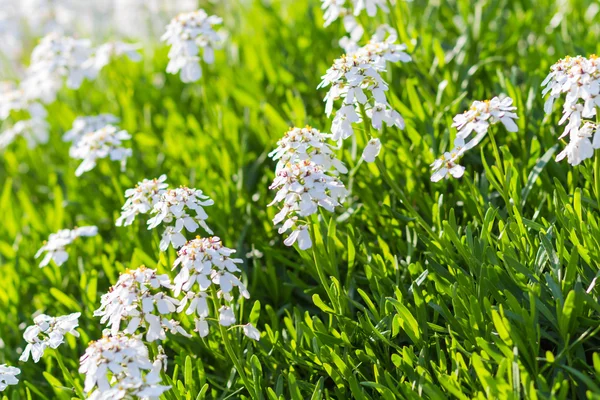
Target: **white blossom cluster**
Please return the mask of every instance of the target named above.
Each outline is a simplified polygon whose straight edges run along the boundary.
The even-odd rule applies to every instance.
[[[214,61],[214,49],[219,46],[221,39],[218,33],[214,30],[214,26],[222,23],[222,18],[215,16],[209,16],[203,9],[197,11],[180,14],[171,21],[167,27],[165,33],[161,39],[171,46],[168,56],[169,60],[167,68],[167,73],[176,74],[180,72],[180,78],[184,83],[194,82],[200,79],[202,75],[202,70],[198,54],[202,48],[204,62],[211,65]]]
[[[212,231],[205,222],[209,218],[203,207],[214,205],[214,201],[207,196],[199,189],[183,187],[172,189],[167,189],[166,176],[164,175],[157,179],[139,181],[135,188],[128,189],[125,194],[127,199],[122,208],[121,215],[116,222],[117,226],[130,225],[138,214],[149,214],[153,216],[147,221],[148,229],[153,229],[161,224],[165,226],[160,243],[160,250],[165,252],[171,244],[176,250],[187,242],[184,232],[194,233],[200,226],[211,235]]]
[[[40,257],[45,251],[46,253],[39,266],[43,267],[47,266],[52,259],[59,267],[67,261],[69,256],[65,248],[80,237],[92,237],[97,235],[98,231],[97,226],[85,226],[83,227],[79,227],[72,230],[64,229],[50,235],[48,239],[35,255],[35,258]]]
[[[64,341],[64,335],[70,334],[79,338],[79,333],[75,330],[79,324],[78,320],[81,314],[75,313],[66,316],[54,317],[42,314],[34,318],[34,325],[29,326],[25,331],[23,336],[27,343],[28,343],[19,360],[25,362],[31,357],[36,364],[39,361],[47,348],[57,349]]]
[[[25,112],[29,113],[29,119],[22,119],[12,124],[0,134],[0,149],[6,147],[20,136],[25,138],[30,148],[47,143],[49,136],[49,126],[46,120],[47,112],[43,105],[53,102],[66,81],[67,86],[72,89],[78,89],[85,78],[94,79],[101,69],[108,64],[111,59],[124,54],[134,61],[139,61],[141,57],[137,50],[138,46],[119,42],[109,42],[94,49],[89,40],[82,40],[56,33],[51,33],[44,37],[32,52],[30,66],[26,69],[24,78],[19,85],[12,83],[4,82],[0,83],[0,121],[5,120],[16,112]]]
[[[105,37],[110,36],[122,39],[130,39],[152,41],[161,34],[164,27],[174,14],[195,10],[198,0],[97,0],[92,2],[77,0],[0,0],[0,42],[3,46],[0,50],[0,70],[5,65],[18,68],[29,44],[35,39],[52,32],[73,35],[79,37]]]
[[[120,119],[111,114],[99,114],[99,115],[83,117],[77,117],[73,123],[72,129],[68,130],[63,136],[63,141],[68,141],[72,142],[70,150],[70,157],[83,160],[76,171],[76,176],[81,176],[82,174],[91,170],[95,167],[98,159],[109,158],[113,161],[121,161],[121,170],[124,170],[127,160],[132,154],[132,150],[124,146],[122,142],[132,137],[124,130],[119,130],[116,125]]]
[[[84,173],[90,171],[95,168],[98,159],[108,158],[112,161],[120,161],[122,171],[124,171],[126,166],[127,160],[132,154],[132,149],[124,146],[123,142],[132,138],[126,130],[120,130],[115,126],[111,125],[107,125],[95,131],[86,133],[74,143],[70,149],[69,153],[72,158],[82,160],[75,172],[75,176],[80,176]]]
[[[94,312],[94,316],[101,316],[101,324],[107,324],[113,335],[122,332],[129,334],[135,334],[139,328],[145,328],[145,337],[148,342],[166,339],[166,330],[186,336],[190,336],[177,322],[166,317],[176,311],[179,301],[165,294],[162,289],[172,289],[171,281],[167,275],[160,275],[154,270],[142,266],[135,270],[128,270],[121,274],[118,281],[101,299],[101,307]],[[122,328],[122,323],[127,326]]]
[[[111,114],[100,114],[95,116],[77,117],[73,123],[72,128],[65,133],[62,138],[64,142],[77,142],[86,134],[94,132],[108,125],[115,125],[119,123],[120,119]]]
[[[47,143],[49,138],[49,126],[46,121],[47,113],[46,109],[37,101],[28,99],[23,89],[11,82],[0,82],[0,122],[9,118],[13,112],[25,112],[29,114],[29,119],[23,119],[16,122],[0,133],[0,149],[6,148],[18,137],[23,137],[26,141],[29,148],[33,148],[37,145]]]
[[[218,288],[217,297],[227,303],[233,302],[232,289],[237,287],[241,295],[246,298],[251,297],[245,286],[235,274],[240,271],[236,264],[243,263],[241,259],[231,257],[235,250],[223,246],[221,239],[217,237],[204,238],[199,237],[190,241],[180,249],[173,268],[179,267],[179,271],[174,280],[174,296],[184,295],[177,312],[184,312],[189,315],[195,315],[195,327],[200,336],[205,338],[209,333],[209,326],[206,320],[210,315],[208,303],[211,295],[207,292],[213,284]],[[227,304],[221,304],[219,311],[219,325],[228,326],[235,324],[236,320],[232,307]],[[244,327],[246,335],[257,341],[261,334],[256,335],[257,330],[249,323]]]
[[[564,130],[559,139],[569,136],[570,141],[563,151],[557,155],[556,162],[566,158],[570,165],[578,165],[585,160],[592,157],[595,149],[600,148],[600,137],[597,133],[598,127],[591,119],[597,118],[598,108],[600,104],[600,60],[595,54],[587,58],[581,56],[573,57],[565,57],[551,67],[551,71],[542,84],[544,96],[550,94],[544,106],[544,111],[549,115],[552,111],[555,100],[564,95],[565,101],[563,106],[562,117],[559,124],[567,123]]]
[[[137,50],[138,46],[117,41],[106,43],[96,48],[92,46],[91,41],[87,39],[76,39],[72,37],[53,32],[40,39],[40,43],[33,50],[30,64],[26,71],[22,86],[28,99],[38,99],[45,103],[52,103],[66,80],[66,86],[71,89],[79,89],[85,79],[94,79],[103,67],[107,65],[112,58],[126,55],[133,61],[140,61],[141,57]]]
[[[278,231],[281,235],[291,229],[293,231],[283,243],[290,247],[297,241],[301,250],[309,249],[312,245],[307,223],[300,218],[309,216],[317,212],[319,206],[331,212],[344,201],[348,193],[337,174],[346,171],[345,167],[333,154],[330,146],[325,143],[325,139],[333,136],[324,134],[313,128],[307,127],[303,129],[295,128],[290,129],[278,143],[278,148],[269,154],[274,160],[279,160],[275,170],[276,176],[269,188],[278,192],[269,206],[281,203],[281,209],[272,220],[275,225],[283,223]]]
[[[88,39],[78,39],[56,33],[50,33],[44,37],[32,52],[30,64],[26,72],[26,77],[22,84],[27,97],[31,99],[38,99],[45,103],[50,103],[55,101],[58,92],[62,87],[65,81],[68,88],[78,90],[87,74],[83,64],[91,57],[93,51],[91,43]]]
[[[342,99],[342,105],[335,113],[331,129],[332,139],[340,142],[354,134],[353,124],[361,122],[363,117],[370,118],[372,127],[378,130],[382,129],[383,123],[404,129],[404,121],[400,114],[390,106],[386,96],[388,86],[380,74],[386,69],[386,62],[407,62],[412,59],[405,51],[407,46],[396,44],[391,40],[371,42],[351,54],[345,55],[335,61],[333,65],[322,78],[323,79],[318,88],[331,86],[325,98],[327,116],[332,114],[334,104],[338,99]]]
[[[338,172],[344,174],[348,172],[347,168],[336,156],[334,152],[334,147],[326,142],[332,138],[332,134],[322,133],[318,129],[307,126],[303,128],[294,127],[289,129],[277,143],[278,147],[269,154],[272,159],[277,161],[276,172],[284,169],[287,164],[292,164],[300,161],[311,160],[320,165],[326,170],[334,169]]]
[[[21,372],[19,368],[8,366],[5,364],[0,364],[0,392],[4,391],[9,385],[15,385],[19,382],[17,377]]]
[[[518,127],[514,120],[519,118],[515,113],[516,107],[513,106],[513,100],[509,97],[500,98],[495,96],[492,100],[475,101],[467,111],[454,117],[452,126],[457,129],[457,134],[454,142],[453,149],[445,153],[431,165],[432,169],[431,181],[436,182],[449,177],[459,178],[463,176],[465,168],[458,163],[459,159],[463,156],[466,151],[476,146],[486,135],[490,126],[495,124],[502,123],[509,132],[518,132]],[[475,135],[471,137],[474,131]]]
[[[29,148],[31,149],[35,147],[39,144],[44,144],[48,142],[49,138],[49,126],[44,118],[30,118],[32,119],[23,120],[16,122],[14,125],[0,133],[0,149],[6,148],[19,137],[23,137],[26,141]]]
[[[387,0],[321,0],[322,4],[322,8],[324,11],[325,27],[329,26],[329,25],[340,17],[345,17],[349,15],[359,16],[365,9],[369,17],[373,17],[377,14],[378,9],[385,13],[389,13],[389,9],[387,4]]]
[[[22,84],[28,97],[34,99],[39,99],[45,103],[49,103],[54,101],[58,92],[63,86],[63,82],[66,81],[66,86],[71,89],[79,89],[85,79],[95,79],[99,73],[112,59],[125,55],[131,60],[136,62],[141,60],[141,56],[138,52],[139,46],[118,41],[107,42],[96,48],[92,47],[91,41],[87,39],[79,39],[55,33],[51,33],[44,37],[34,49],[32,53],[31,63],[26,72],[26,78]]]
[[[152,210],[155,203],[159,200],[160,196],[168,186],[166,182],[167,176],[163,174],[158,178],[149,180],[145,179],[137,184],[134,188],[127,189],[125,192],[126,201],[122,208],[121,216],[116,221],[116,226],[127,226],[132,224],[136,217],[140,214],[146,214]]]
[[[379,9],[385,14],[389,13],[388,0],[350,0],[350,5],[347,0],[322,0],[322,8],[324,11],[324,27],[327,27],[341,17],[347,35],[339,40],[339,44],[347,54],[354,52],[359,48],[359,42],[363,36],[365,31],[364,27],[360,24],[357,18],[365,9],[369,17],[374,17]],[[382,38],[376,39],[385,31],[393,32],[394,38],[396,35],[395,31],[387,25],[383,25],[377,28],[377,34],[371,39],[381,41]]]
[[[166,356],[160,352],[152,362],[148,349],[139,337],[118,333],[114,335],[107,334],[99,340],[90,343],[85,353],[81,358],[79,372],[86,375],[84,389],[88,399],[95,400],[130,399],[138,398],[144,400],[156,399],[171,387],[161,385],[160,371],[166,368]]]

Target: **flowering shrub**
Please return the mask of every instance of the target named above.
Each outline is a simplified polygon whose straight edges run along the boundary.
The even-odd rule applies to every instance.
[[[0,0],[0,271],[0,397],[4,399],[138,399],[149,400],[202,399],[596,399],[600,390],[600,245],[600,162],[598,58],[588,53],[597,50],[599,5],[593,1],[548,1],[244,0],[240,1],[152,0]]]
[[[54,318],[44,314],[39,315],[34,318],[34,325],[29,326],[25,331],[23,336],[28,344],[20,358],[20,361],[28,361],[30,355],[36,363],[40,360],[43,355],[46,348],[57,349],[64,341],[64,337],[67,333],[79,338],[79,333],[74,329],[78,327],[79,322],[80,312],[68,315]]]
[[[161,384],[160,372],[166,367],[166,356],[158,355],[154,360],[150,359],[149,351],[142,341],[138,337],[118,334],[106,336],[99,340],[91,343],[81,358],[79,372],[86,375],[84,390],[87,394],[89,399],[125,399],[134,398],[147,399],[156,398],[171,387]]]

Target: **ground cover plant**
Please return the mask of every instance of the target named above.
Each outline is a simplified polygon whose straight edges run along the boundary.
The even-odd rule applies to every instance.
[[[505,0],[352,0],[100,1],[96,2],[0,0],[0,277],[0,399],[345,399],[600,399],[600,269],[600,136],[598,132],[600,8],[595,1]]]

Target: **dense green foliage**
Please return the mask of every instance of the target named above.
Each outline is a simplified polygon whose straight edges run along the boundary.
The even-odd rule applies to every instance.
[[[352,176],[342,177],[353,194],[340,213],[319,216],[313,249],[304,252],[285,247],[271,220],[276,210],[267,206],[274,194],[268,190],[275,164],[266,156],[289,126],[311,125],[327,132],[332,122],[324,115],[320,77],[341,52],[336,40],[344,33],[340,23],[324,29],[318,0],[255,1],[205,5],[209,12],[223,16],[229,43],[198,84],[183,85],[178,77],[164,74],[167,49],[160,45],[139,64],[119,60],[76,92],[65,89],[50,109],[51,143],[31,150],[20,140],[0,155],[0,338],[0,362],[21,367],[21,384],[2,393],[9,399],[68,399],[76,397],[83,378],[77,373],[78,361],[88,342],[102,335],[99,320],[92,315],[104,293],[124,269],[144,264],[169,274],[175,251],[158,252],[159,233],[147,230],[142,220],[127,228],[115,228],[125,189],[142,179],[167,174],[170,185],[197,187],[216,200],[208,220],[216,233],[245,259],[244,276],[253,297],[242,306],[246,318],[264,332],[260,342],[252,342],[235,329],[230,332],[250,384],[246,387],[225,351],[217,330],[205,339],[170,337],[164,344],[171,362],[163,380],[174,386],[164,399],[241,398],[287,399],[356,398],[503,399],[600,398],[600,287],[594,283],[600,274],[600,159],[575,167],[555,161],[560,113],[544,117],[540,84],[554,62],[563,56],[599,52],[600,27],[591,1],[511,0],[398,1],[390,18],[382,14],[362,23],[371,28],[384,21],[396,26],[415,61],[389,67],[390,101],[406,118],[406,130],[385,129],[380,164],[362,164]],[[503,93],[512,96],[519,111],[519,133],[493,128],[503,164],[497,163],[488,138],[464,160],[468,171],[462,179],[431,183],[429,165],[453,139],[452,118],[474,101]],[[121,127],[132,133],[134,154],[124,174],[107,160],[79,179],[61,137],[76,116],[110,112],[122,118]],[[51,350],[39,364],[18,362],[23,327],[37,310],[56,316],[81,311],[81,339],[70,338],[59,350],[65,363],[61,368]],[[34,254],[49,234],[59,229],[91,224],[98,225],[101,235],[74,243],[67,264],[39,269]],[[348,140],[339,156],[353,170],[359,158]],[[361,150],[367,137],[360,129],[355,137]]]

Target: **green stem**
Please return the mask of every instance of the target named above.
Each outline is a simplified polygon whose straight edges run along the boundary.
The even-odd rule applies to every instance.
[[[260,397],[255,393],[255,389],[246,375],[242,365],[236,354],[234,350],[231,342],[229,338],[229,333],[226,328],[218,323],[219,327],[224,344],[226,350],[228,354],[246,387],[249,393],[253,399],[257,399]],[[219,307],[220,302],[216,292],[213,288],[212,293],[212,297],[213,303],[215,310],[217,316],[219,312]]]
[[[363,124],[365,132],[367,135],[366,139],[367,143],[370,139],[371,135],[371,127],[369,123],[368,122],[368,118],[364,104],[359,103],[361,114]]]
[[[66,368],[62,359],[62,355],[58,349],[55,348],[54,355],[65,378],[73,387],[74,390],[78,395],[82,399],[86,397],[83,392],[83,390],[80,385],[76,382],[71,375],[70,371]]]
[[[598,207],[600,208],[600,157],[596,151],[594,161],[594,182],[595,194],[597,202]],[[596,107],[596,120],[597,130],[600,125],[600,107]],[[596,135],[600,134],[599,132],[594,134]]]
[[[504,168],[498,147],[496,142],[494,132],[493,134],[493,129],[490,127],[488,131],[488,134],[490,138],[492,144],[495,160],[496,158],[496,163],[503,177],[505,175],[504,170]]]
[[[312,250],[313,258],[316,271],[321,285],[325,290],[330,301],[336,311],[339,312],[336,308],[335,296],[333,295],[329,286],[329,281],[321,264],[315,248],[316,241],[316,237],[315,230],[318,229],[318,220],[316,223],[314,219],[317,219],[317,215],[313,215],[309,220],[311,239],[313,243]]]

